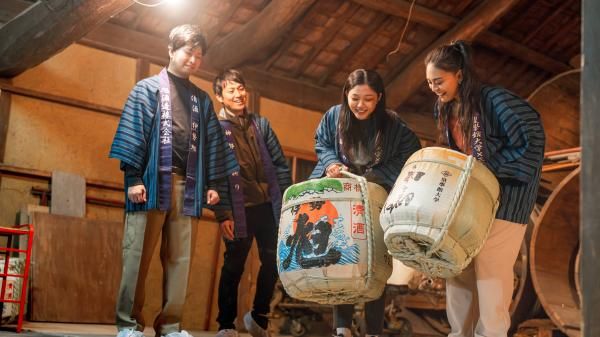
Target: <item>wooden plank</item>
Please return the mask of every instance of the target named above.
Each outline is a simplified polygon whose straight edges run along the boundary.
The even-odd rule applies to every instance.
[[[48,214],[34,213],[33,220],[36,226],[31,269],[31,320],[36,321],[95,323],[114,323],[114,311],[117,290],[120,282],[121,249],[118,243],[122,241],[123,224],[119,222],[92,220]]]
[[[97,112],[110,115],[119,116],[121,115],[121,110],[106,106],[87,102],[62,96],[60,96],[43,92],[14,86],[6,83],[0,82],[0,91],[27,97],[44,100],[49,102],[56,103]]]
[[[16,16],[28,8],[32,3],[27,1],[19,0],[2,0],[0,3],[0,25],[9,21]]]
[[[529,48],[524,45],[490,32],[484,32],[478,36],[476,41],[489,48],[510,56],[533,65],[539,68],[554,74],[557,74],[572,69],[572,67],[566,64],[551,58],[544,54]]]
[[[11,99],[11,94],[7,91],[0,88],[0,163],[4,161],[4,157],[5,153],[7,140],[10,115]]]
[[[240,6],[243,0],[231,0],[228,8],[226,12],[219,16],[219,19],[211,22],[203,22],[201,27],[204,27],[205,37],[209,45],[214,41],[223,27],[231,18]]]
[[[600,248],[600,208],[597,201],[600,200],[600,177],[597,173],[600,169],[600,135],[597,131],[600,126],[600,98],[598,94],[600,90],[600,64],[596,61],[600,59],[600,41],[598,37],[600,33],[600,2],[593,0],[583,0],[582,5],[583,27],[583,50],[582,93],[582,116],[581,120],[582,142],[582,174],[581,178],[582,194],[581,217],[581,268],[583,332],[582,337],[593,337],[600,336],[600,321],[597,314],[600,310],[600,289],[597,285],[600,274],[598,266],[598,252]]]
[[[240,29],[229,34],[215,43],[208,51],[206,58],[206,62],[216,69],[235,67],[262,51],[287,32],[292,24],[305,13],[316,0],[281,0],[277,1],[273,1],[263,10]],[[244,49],[239,47],[244,45]]]
[[[544,28],[557,17],[559,16],[564,9],[571,6],[573,1],[571,0],[566,0],[557,8],[540,23],[536,28],[529,32],[521,42],[522,44],[526,44],[540,31]]]
[[[568,70],[569,66],[546,55],[535,51],[522,44],[489,31],[483,31],[477,38],[477,42],[485,46],[536,66],[540,68],[555,74]],[[443,32],[447,31],[457,25],[461,20],[444,13],[438,12],[417,4],[414,8],[411,21],[430,27]],[[409,1],[401,0],[352,0],[366,7],[384,12],[398,17],[407,18],[410,5]]]
[[[86,187],[85,178],[82,176],[70,173],[59,171],[52,171],[51,187],[52,195],[51,212],[52,214],[78,217],[85,217],[86,213]]]
[[[0,175],[5,175],[37,180],[42,180],[50,182],[52,176],[51,172],[33,169],[18,167],[0,163]],[[89,187],[112,190],[115,191],[123,191],[123,184],[119,184],[107,181],[98,180],[94,179],[86,179],[86,185]]]
[[[326,72],[319,78],[319,85],[324,86],[330,77],[347,64],[350,59],[362,48],[363,48],[366,41],[374,35],[377,30],[384,25],[389,18],[386,19],[387,14],[383,13],[379,13],[374,19],[372,24],[365,28],[363,32],[355,39],[351,43],[340,56],[333,65],[329,66]]]
[[[0,28],[0,38],[3,42],[0,46],[0,76],[5,77],[15,76],[26,70],[39,64],[78,40],[89,32],[132,4],[131,0],[100,0],[78,1],[64,1],[51,0],[47,1],[39,1]]]
[[[514,5],[519,1],[516,0],[505,0],[501,1],[485,1],[478,6],[457,25],[445,33],[439,38],[429,47],[414,58],[405,68],[387,87],[388,105],[394,107],[399,106],[409,98],[419,87],[423,85],[425,77],[425,70],[424,59],[429,52],[440,45],[459,39],[471,40],[485,29],[505,13]]]
[[[291,76],[292,78],[296,78],[303,73],[311,62],[323,49],[331,43],[333,39],[339,32],[343,26],[361,7],[351,4],[346,4],[345,11],[339,16],[334,18],[334,23],[327,27],[323,27],[325,31],[323,35],[315,45],[311,46],[311,50],[303,56],[299,66],[296,69]]]
[[[135,58],[141,58],[160,65],[165,65],[169,63],[168,48],[168,36],[158,37],[133,30],[109,22],[102,25],[88,34],[80,40],[78,42],[84,45]]]

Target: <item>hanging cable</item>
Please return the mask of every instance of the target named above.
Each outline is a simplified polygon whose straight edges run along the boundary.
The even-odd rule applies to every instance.
[[[389,57],[394,54],[398,52],[400,48],[404,38],[404,36],[409,25],[413,10],[416,3],[416,0],[412,0],[412,2],[410,6],[408,15],[406,21],[405,25],[402,32],[398,43],[396,49],[387,54],[386,58],[386,62],[389,62]]]

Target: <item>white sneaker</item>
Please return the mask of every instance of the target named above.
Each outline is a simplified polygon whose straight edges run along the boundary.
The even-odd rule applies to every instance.
[[[144,337],[143,333],[139,331],[132,329],[124,329],[119,331],[116,337]]]
[[[237,330],[233,329],[221,329],[223,330],[219,330],[215,337],[239,337]]]
[[[248,312],[244,315],[243,320],[244,324],[247,330],[250,334],[253,337],[271,337],[271,335],[269,331],[264,329],[259,325],[256,322],[251,315],[251,312]]]
[[[166,335],[163,337],[194,337],[186,331],[184,330],[180,331],[182,332],[173,332]]]

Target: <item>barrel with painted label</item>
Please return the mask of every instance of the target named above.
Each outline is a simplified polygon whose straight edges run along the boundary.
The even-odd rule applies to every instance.
[[[379,223],[379,215],[387,196],[386,192],[379,184],[367,183],[364,178],[352,175],[352,178],[325,178],[311,180],[294,185],[285,190],[278,239],[278,269],[281,281],[287,293],[294,298],[326,304],[338,304],[374,300],[381,295],[392,270],[392,258],[388,253],[383,240],[383,232]]]

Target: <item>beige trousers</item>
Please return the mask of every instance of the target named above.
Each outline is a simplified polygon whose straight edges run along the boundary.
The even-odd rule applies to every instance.
[[[179,332],[188,285],[190,270],[198,223],[198,218],[182,215],[184,187],[185,182],[182,177],[173,175],[173,184],[170,211],[164,211],[153,210],[146,212],[132,212],[126,214],[123,242],[123,266],[120,287],[117,299],[116,321],[118,330],[131,329],[144,330],[145,322],[142,312],[146,294],[145,283],[154,249],[162,234],[160,254],[163,270],[163,297],[161,310],[154,321],[154,326],[157,336],[164,336],[172,332]]]
[[[452,330],[448,337],[506,337],[510,326],[510,318],[509,309],[512,299],[514,284],[514,272],[513,268],[526,230],[526,225],[509,222],[504,220],[497,219],[493,222],[489,236],[482,249],[472,262],[460,275],[446,280],[447,315]]]

